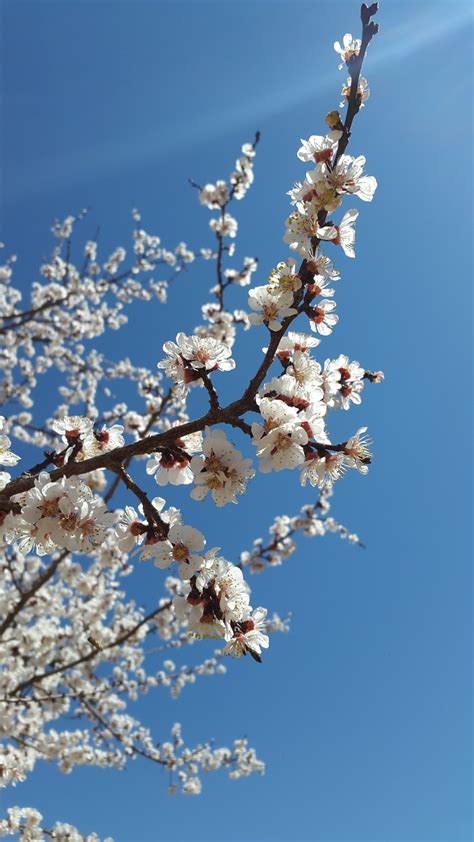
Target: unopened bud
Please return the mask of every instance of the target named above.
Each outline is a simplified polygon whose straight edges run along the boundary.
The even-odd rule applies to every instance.
[[[331,111],[326,115],[325,120],[327,124],[331,130],[338,130],[343,131],[343,125],[341,121],[340,115],[338,111]]]
[[[384,381],[384,374],[382,371],[378,371],[374,372],[366,371],[365,373],[365,377],[372,383],[380,383]]]

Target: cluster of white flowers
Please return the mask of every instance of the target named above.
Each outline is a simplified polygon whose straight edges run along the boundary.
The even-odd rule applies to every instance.
[[[176,343],[170,341],[164,342],[163,349],[168,357],[158,362],[158,367],[164,369],[167,375],[180,385],[186,385],[199,382],[202,386],[202,374],[217,370],[224,371],[232,370],[235,366],[235,361],[230,358],[232,349],[211,337],[205,338],[195,335],[189,337],[181,331],[176,337]]]
[[[195,485],[190,495],[197,500],[203,500],[210,491],[215,504],[220,507],[230,502],[237,503],[236,496],[245,493],[247,480],[253,477],[255,473],[250,459],[243,458],[240,452],[231,444],[222,430],[208,428],[202,445],[203,455],[194,456],[190,465]]]
[[[174,598],[173,603],[178,619],[185,619],[190,632],[203,637],[221,638],[226,641],[224,652],[239,657],[248,653],[257,661],[261,661],[261,650],[269,646],[269,639],[266,633],[267,609],[259,608],[252,611],[248,586],[245,582],[241,568],[217,556],[215,549],[207,555],[204,567],[191,577],[189,583],[184,586],[182,594]]]
[[[0,819],[0,837],[15,836],[19,833],[22,842],[42,842],[46,839],[51,839],[55,842],[102,842],[96,833],[84,835],[75,827],[67,823],[57,822],[50,828],[44,826],[42,814],[36,809],[15,806],[7,809],[7,819]],[[113,842],[112,837],[105,837],[103,842]]]
[[[15,542],[22,553],[29,553],[34,547],[40,556],[51,552],[58,548],[63,548],[76,553],[89,553],[102,543],[106,530],[114,523],[115,515],[107,511],[104,502],[92,492],[89,486],[79,478],[62,478],[55,482],[51,482],[50,475],[43,471],[35,481],[33,489],[12,499],[21,507],[21,514],[7,514],[1,527],[4,539],[8,543]]]
[[[296,157],[313,168],[288,192],[293,207],[283,240],[302,260],[287,256],[271,269],[266,284],[249,289],[247,311],[227,308],[226,293],[250,284],[259,264],[247,256],[237,269],[225,264],[234,254],[239,223],[229,211],[230,202],[242,199],[252,183],[257,140],[244,146],[229,179],[199,187],[199,201],[218,215],[209,221],[215,247],[191,250],[183,240],[171,251],[142,226],[140,213],[133,209],[132,259],[120,244],[99,262],[97,240],[89,237],[74,263],[72,238],[87,212],[54,223],[56,246],[41,268],[42,281],[34,283],[29,303],[21,310],[21,292],[12,285],[14,255],[0,265],[0,371],[0,403],[10,409],[0,419],[0,466],[14,467],[20,458],[12,452],[11,436],[21,442],[23,462],[32,448],[42,451],[42,458],[14,478],[0,470],[0,661],[0,786],[14,785],[26,779],[41,758],[53,761],[66,773],[78,765],[121,768],[138,754],[170,771],[169,793],[200,794],[202,772],[226,768],[234,779],[265,769],[244,738],[227,748],[212,748],[210,742],[187,748],[176,723],[168,741],[158,743],[151,730],[128,712],[128,704],[148,692],[167,687],[174,699],[199,677],[225,674],[225,655],[246,656],[260,663],[271,633],[288,631],[289,622],[259,606],[254,609],[243,571],[257,572],[279,564],[296,550],[296,535],[318,536],[333,532],[357,545],[360,539],[328,514],[333,484],[349,468],[366,475],[372,457],[365,425],[341,443],[333,444],[327,426],[329,413],[360,403],[365,382],[382,382],[383,372],[369,371],[344,353],[320,364],[312,354],[338,323],[333,285],[341,276],[320,246],[327,241],[354,258],[356,210],[348,209],[338,223],[329,218],[348,196],[371,202],[377,181],[364,173],[365,158],[345,154],[354,116],[368,98],[368,85],[359,72],[367,42],[347,35],[335,47],[350,75],[342,97],[350,103],[345,126],[338,111],[327,115],[328,133],[302,140]],[[161,487],[189,485],[192,500],[211,499],[217,507],[237,503],[254,474],[252,460],[234,446],[223,428],[227,425],[253,443],[262,473],[298,468],[301,483],[319,487],[319,501],[304,506],[298,515],[276,517],[266,545],[258,538],[236,565],[220,556],[200,530],[183,522],[181,512],[140,485],[139,467]],[[134,302],[165,301],[174,278],[198,258],[216,265],[214,300],[202,307],[203,324],[166,342],[157,372],[132,363],[128,357],[112,361],[89,344],[110,329],[117,330],[127,322],[126,307]],[[223,407],[211,374],[234,369],[233,348],[239,330],[259,325],[269,331],[264,357],[240,398]],[[62,823],[43,829],[41,815],[31,808],[12,808],[0,825],[0,835],[21,834],[23,839],[99,840]],[[164,592],[147,612],[126,596],[123,580],[132,573],[137,558],[165,571]],[[218,638],[221,647],[200,663],[180,664],[165,655],[161,669],[148,655],[191,647],[202,638]],[[60,397],[47,420],[33,411],[39,378],[61,374]],[[206,389],[209,411],[193,420],[188,405],[194,385]],[[120,382],[135,383],[140,405],[128,404],[119,392]],[[288,329],[299,316],[307,317],[312,334]],[[119,486],[127,497],[119,509],[112,500]],[[160,265],[172,273],[167,278],[153,276]],[[259,414],[252,425],[244,417],[250,412]],[[148,647],[152,635],[159,645]]]
[[[2,433],[5,425],[5,418],[0,415],[0,465],[4,465],[14,467],[21,458],[15,454],[10,450],[11,444],[10,438]],[[4,488],[11,478],[10,474],[4,471],[0,471],[0,490]]]
[[[108,428],[104,425],[99,429],[94,430],[90,419],[82,416],[66,416],[52,422],[51,427],[54,432],[61,437],[62,442],[68,452],[70,448],[77,460],[84,460],[115,449],[124,446],[123,425],[115,424]],[[56,458],[55,464],[62,464],[61,459]]]
[[[326,483],[320,490],[319,497],[316,503],[303,506],[299,514],[292,517],[285,515],[278,516],[269,530],[269,540],[265,544],[261,538],[254,539],[252,550],[242,552],[240,556],[240,563],[242,567],[248,568],[251,573],[261,573],[269,567],[281,566],[282,562],[294,554],[297,548],[295,537],[299,533],[306,537],[320,537],[330,533],[337,533],[341,539],[345,539],[351,544],[363,546],[357,534],[352,532],[329,515],[330,507],[329,499],[332,493],[332,487]],[[269,626],[267,621],[267,631]]]
[[[117,330],[128,322],[125,307],[135,301],[151,301],[155,295],[165,302],[169,283],[199,256],[182,242],[172,251],[162,247],[158,236],[149,234],[140,228],[133,231],[133,256],[124,269],[127,250],[120,245],[103,261],[99,263],[97,240],[87,240],[76,262],[71,261],[71,240],[79,223],[86,226],[87,216],[85,211],[55,224],[53,232],[59,243],[54,246],[50,259],[41,266],[41,273],[45,282],[34,282],[30,302],[22,309],[22,293],[13,284],[13,264],[17,258],[13,254],[0,267],[0,310],[2,314],[0,330],[0,369],[2,376],[0,387],[0,403],[16,401],[27,410],[33,406],[38,379],[54,369],[68,376],[70,384],[65,390],[72,404],[80,401],[78,394],[86,392],[87,405],[94,406],[97,381],[114,375],[106,370],[104,357],[95,351],[87,353],[84,341],[97,339],[108,329]],[[157,279],[151,275],[162,266],[167,267],[170,273],[166,278]],[[134,220],[139,220],[139,213],[134,211]]]

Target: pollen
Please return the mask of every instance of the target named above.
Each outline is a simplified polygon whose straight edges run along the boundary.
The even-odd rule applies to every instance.
[[[185,562],[189,557],[189,551],[187,547],[183,544],[174,545],[172,554],[174,559],[179,562]]]

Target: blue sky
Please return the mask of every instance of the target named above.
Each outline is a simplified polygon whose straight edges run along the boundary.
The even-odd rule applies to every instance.
[[[320,359],[343,352],[369,368],[385,370],[386,384],[366,390],[362,407],[333,419],[333,434],[347,435],[364,423],[375,440],[375,458],[368,477],[348,476],[336,489],[332,514],[360,534],[368,549],[354,549],[332,537],[305,542],[284,566],[251,580],[255,603],[294,617],[291,634],[275,636],[262,667],[246,660],[230,664],[228,676],[200,680],[174,703],[165,695],[148,698],[142,713],[160,738],[178,718],[190,743],[215,736],[218,745],[245,733],[267,764],[266,776],[232,783],[219,773],[205,778],[201,799],[170,799],[162,771],[139,760],[122,773],[77,770],[67,777],[41,764],[34,778],[3,796],[2,807],[17,804],[38,807],[48,820],[60,819],[124,842],[147,840],[378,842],[465,842],[471,838],[471,558],[467,527],[471,510],[469,401],[471,284],[472,182],[472,27],[469,3],[384,1],[378,17],[382,31],[371,46],[365,69],[373,94],[354,126],[349,152],[364,155],[380,186],[372,205],[358,203],[357,260],[337,259],[343,278],[336,288],[340,325],[320,347]],[[305,172],[295,155],[300,138],[324,131],[324,114],[337,106],[343,76],[331,44],[347,31],[358,34],[358,2],[235,0],[180,2],[3,1],[2,10],[1,146],[1,239],[18,254],[17,275],[26,291],[51,243],[50,222],[89,205],[84,235],[89,237],[100,222],[104,253],[129,241],[131,206],[140,207],[144,226],[171,247],[183,238],[192,248],[211,244],[207,211],[200,208],[186,177],[205,182],[227,175],[242,143],[262,131],[253,190],[234,208],[240,224],[237,256],[258,255],[264,276],[287,253],[281,240],[288,207],[286,191]],[[240,504],[222,512],[171,491],[168,498],[231,559],[267,529],[276,513],[295,513],[308,498],[294,473],[258,478]],[[136,306],[127,327],[104,342],[108,354],[152,366],[161,358],[161,344],[179,329],[191,332],[213,279],[207,265],[195,265],[172,289],[168,308]],[[266,332],[255,328],[236,345],[237,371],[220,379],[225,396],[236,396],[259,360]],[[130,576],[130,587],[147,601],[157,579]],[[245,294],[235,290],[233,304],[245,307]]]

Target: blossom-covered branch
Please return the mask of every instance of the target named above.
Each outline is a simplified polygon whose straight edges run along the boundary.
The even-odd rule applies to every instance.
[[[192,748],[184,747],[179,723],[172,728],[172,740],[160,743],[127,709],[142,694],[168,687],[174,697],[200,677],[226,673],[225,655],[249,656],[259,664],[274,632],[288,630],[288,622],[254,605],[243,572],[260,572],[293,554],[297,535],[314,536],[333,532],[357,545],[360,539],[327,514],[333,486],[349,469],[366,475],[373,456],[365,425],[334,442],[330,430],[331,413],[360,404],[366,383],[380,383],[384,376],[344,354],[318,362],[315,350],[338,325],[334,287],[341,275],[325,248],[354,259],[357,209],[350,207],[338,218],[343,201],[372,201],[378,183],[365,172],[365,157],[345,154],[356,115],[368,100],[369,87],[361,72],[368,45],[376,33],[376,4],[361,6],[362,38],[348,35],[334,45],[350,75],[341,89],[347,115],[333,110],[326,118],[328,132],[301,140],[296,157],[308,167],[303,179],[288,190],[291,206],[284,233],[285,253],[278,256],[263,285],[250,287],[246,309],[230,309],[228,300],[260,270],[257,258],[245,257],[241,268],[226,265],[233,257],[239,223],[230,210],[250,189],[259,135],[244,146],[229,179],[197,187],[200,203],[214,213],[209,223],[216,245],[194,252],[181,242],[172,253],[142,227],[139,213],[134,209],[133,258],[128,265],[123,246],[99,262],[99,232],[79,251],[74,243],[79,224],[87,224],[86,213],[55,224],[53,232],[59,243],[40,270],[44,281],[34,283],[30,304],[21,309],[21,292],[12,285],[14,257],[0,267],[2,403],[0,464],[18,473],[0,472],[0,537],[4,550],[0,596],[0,709],[2,713],[1,780],[4,785],[24,780],[40,758],[55,761],[64,772],[79,764],[122,768],[130,757],[143,756],[173,775],[169,791],[200,794],[200,772],[227,767],[232,779],[265,769],[245,739],[234,740],[232,748],[213,748],[211,740]],[[194,501],[210,497],[217,508],[237,503],[255,477],[257,465],[260,472],[297,471],[301,485],[317,488],[320,496],[297,515],[276,517],[267,545],[260,539],[234,563],[222,557],[197,527],[184,523],[180,510],[152,492],[153,487],[187,486]],[[107,329],[119,329],[127,321],[126,307],[156,297],[163,304],[172,278],[154,277],[165,265],[175,278],[199,258],[216,266],[216,282],[202,311],[202,322],[190,336],[181,331],[163,344],[164,355],[153,372],[126,359],[110,362],[95,344]],[[225,405],[218,390],[219,376],[232,376],[238,333],[251,329],[262,331],[262,356],[241,394]],[[141,561],[167,572],[164,595],[145,609],[127,597],[123,581]],[[222,645],[202,662],[178,665],[170,658],[160,661],[162,650],[198,646],[209,637]],[[16,807],[0,827],[4,836],[40,827],[41,815]],[[42,417],[40,386],[53,370],[64,376],[52,417]],[[207,392],[208,410],[197,418],[192,411],[193,392],[200,388]],[[242,452],[227,437],[228,426],[242,433]],[[129,408],[130,383],[136,383],[139,404]],[[110,384],[125,394],[113,403]],[[73,717],[81,726],[72,731],[64,717]],[[13,438],[22,445],[22,472]],[[155,635],[161,640],[158,646],[145,645]],[[125,503],[114,505],[119,488]]]

